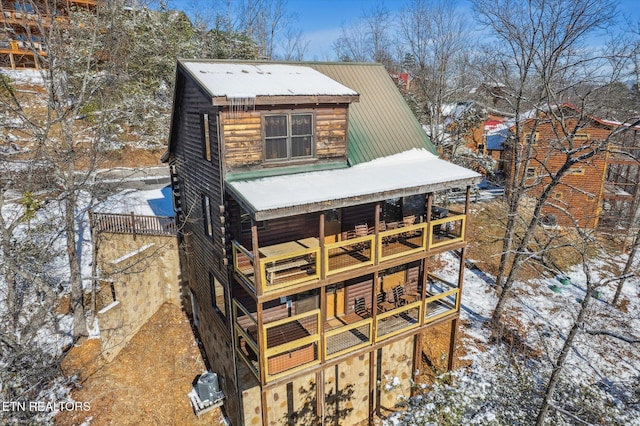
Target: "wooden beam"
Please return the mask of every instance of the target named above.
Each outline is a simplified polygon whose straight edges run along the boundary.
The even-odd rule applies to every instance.
[[[251,221],[252,251],[254,259],[253,265],[254,269],[254,277],[255,291],[258,298],[262,295],[262,279],[260,267],[260,258],[259,247],[258,232],[257,225],[253,219]]]
[[[448,371],[453,371],[455,364],[455,353],[456,347],[458,322],[458,318],[456,318],[451,321],[450,341],[450,345],[448,357],[448,363],[447,367]]]
[[[369,402],[368,425],[373,426],[373,422],[375,411],[375,390],[378,386],[375,386],[376,382],[375,373],[375,352],[377,352],[373,350],[369,352]]]

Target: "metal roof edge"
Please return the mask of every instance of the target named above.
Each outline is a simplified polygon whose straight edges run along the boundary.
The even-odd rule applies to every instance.
[[[245,207],[255,220],[267,220],[316,212],[332,209],[343,208],[363,204],[383,201],[387,199],[417,195],[476,184],[482,182],[482,175],[477,174],[477,176],[432,184],[411,187],[385,191],[333,200],[329,202],[322,201],[294,206],[290,206],[271,209],[257,210],[237,191],[231,186],[227,188],[238,198],[238,201]]]
[[[343,161],[339,162],[335,162],[306,165],[300,165],[267,169],[263,169],[237,172],[227,172],[225,178],[225,182],[231,182],[243,180],[250,180],[269,177],[319,171],[343,169],[349,167],[347,161]]]

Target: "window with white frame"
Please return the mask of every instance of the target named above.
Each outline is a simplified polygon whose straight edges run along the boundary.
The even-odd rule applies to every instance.
[[[308,158],[314,156],[313,147],[314,138],[313,129],[313,114],[309,113],[300,113],[296,114],[286,114],[270,115],[264,116],[265,143],[264,148],[266,161],[279,161],[300,158]]]

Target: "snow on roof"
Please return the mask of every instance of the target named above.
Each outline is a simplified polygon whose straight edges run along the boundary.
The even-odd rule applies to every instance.
[[[335,201],[371,196],[379,200],[400,196],[413,195],[426,192],[426,187],[455,187],[455,182],[467,180],[478,180],[481,176],[475,172],[440,159],[425,149],[414,149],[397,154],[356,165],[349,168],[269,177],[251,180],[229,182],[226,186],[239,195],[254,212],[260,212],[319,204],[316,208],[311,207],[308,211],[316,211],[336,207]],[[257,220],[266,219],[268,215],[256,215]],[[351,204],[361,204],[363,200],[359,199]]]
[[[254,98],[258,96],[338,96],[345,95],[350,96],[359,95],[355,91],[339,83],[325,75],[307,66],[279,64],[220,63],[204,62],[192,62],[186,61],[182,63],[189,72],[208,90],[212,97],[225,96],[229,98]]]

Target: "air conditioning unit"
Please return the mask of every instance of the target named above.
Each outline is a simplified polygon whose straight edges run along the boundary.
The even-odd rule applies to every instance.
[[[206,372],[199,377],[197,381],[197,392],[199,397],[202,402],[206,401],[213,402],[218,400],[224,397],[223,392],[219,388],[218,377],[216,373]]]

